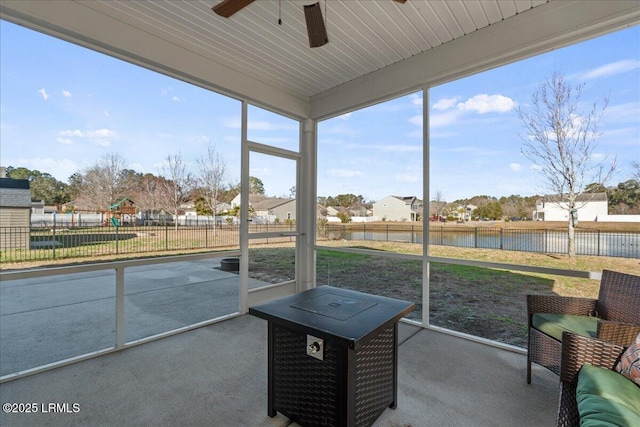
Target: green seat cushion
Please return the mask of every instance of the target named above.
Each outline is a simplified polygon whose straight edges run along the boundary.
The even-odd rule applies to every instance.
[[[546,334],[555,338],[560,341],[562,340],[562,331],[569,331],[585,337],[596,337],[597,331],[597,318],[589,316],[584,316],[548,313],[534,313],[532,317],[532,323],[533,327]]]
[[[581,399],[591,396],[598,396],[610,402],[624,406],[635,413],[637,417],[640,417],[640,388],[632,381],[615,371],[596,366],[586,364],[580,369],[576,391],[576,399],[580,408]],[[635,425],[640,427],[640,421]]]
[[[582,399],[582,403],[578,403],[578,409],[580,420],[580,427],[635,427],[640,426],[640,414],[616,402],[610,401],[600,396],[590,395]]]

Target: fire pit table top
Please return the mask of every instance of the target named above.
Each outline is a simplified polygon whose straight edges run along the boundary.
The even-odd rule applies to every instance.
[[[321,337],[329,335],[344,341],[349,348],[357,349],[365,338],[372,335],[378,329],[390,323],[395,322],[410,312],[415,308],[415,304],[411,302],[328,286],[320,286],[306,291],[249,308],[249,313],[258,317],[280,324],[289,328]]]

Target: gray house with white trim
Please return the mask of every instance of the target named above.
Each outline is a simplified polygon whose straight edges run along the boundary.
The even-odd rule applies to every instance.
[[[30,245],[30,224],[32,205],[29,181],[25,179],[15,179],[2,177],[0,180],[0,228],[6,230],[10,230],[10,232],[0,234],[0,250],[23,248],[29,251]]]
[[[373,206],[373,214],[378,220],[389,221],[417,221],[422,216],[423,210],[423,202],[414,196],[388,196],[372,204]]]

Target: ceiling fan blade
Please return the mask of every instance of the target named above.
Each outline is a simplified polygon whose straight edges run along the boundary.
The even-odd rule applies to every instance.
[[[305,5],[304,10],[309,41],[310,47],[312,48],[322,46],[329,42],[319,2],[311,5]]]
[[[407,0],[393,0],[395,1],[402,4],[406,3]]]
[[[255,0],[224,0],[211,8],[217,14],[224,17],[228,18],[245,7],[252,3]]]

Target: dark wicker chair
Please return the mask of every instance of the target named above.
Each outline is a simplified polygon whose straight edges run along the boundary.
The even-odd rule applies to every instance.
[[[560,389],[557,423],[558,427],[577,427],[580,423],[576,398],[576,390],[578,373],[583,364],[588,364],[612,370],[620,356],[627,347],[596,339],[585,337],[568,332],[563,332],[561,356]]]
[[[531,384],[531,364],[536,363],[550,370],[559,375],[562,345],[560,341],[538,330],[532,326],[532,318],[534,313],[549,313],[590,316],[595,314],[598,318],[597,327],[597,338],[601,340],[627,346],[633,341],[640,331],[640,276],[633,275],[607,270],[603,270],[598,299],[556,296],[552,295],[527,295],[528,333],[527,383]]]

